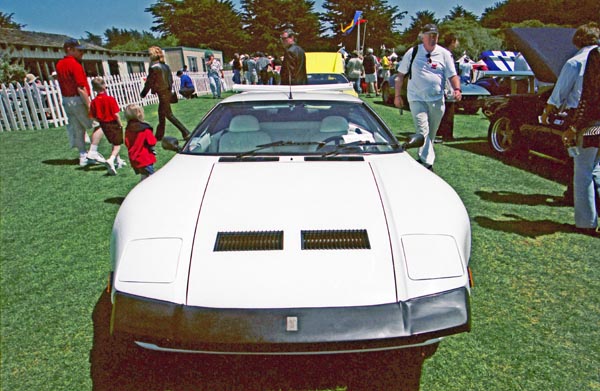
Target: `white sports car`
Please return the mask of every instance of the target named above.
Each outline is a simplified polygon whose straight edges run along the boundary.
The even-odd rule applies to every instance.
[[[115,337],[152,350],[231,354],[312,354],[385,350],[434,344],[445,336],[470,330],[470,280],[468,268],[471,238],[468,214],[457,193],[440,178],[417,163],[405,150],[423,143],[421,135],[400,144],[388,127],[364,101],[326,86],[238,86],[243,92],[219,102],[201,121],[182,149],[173,138],[165,137],[163,147],[179,151],[166,165],[133,189],[123,202],[114,224],[111,243],[113,270],[111,274],[112,304],[111,332]]]

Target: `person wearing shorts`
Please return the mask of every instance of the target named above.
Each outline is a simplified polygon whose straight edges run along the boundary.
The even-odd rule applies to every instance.
[[[119,157],[120,148],[123,143],[123,129],[119,117],[119,108],[116,99],[106,93],[106,85],[104,79],[100,77],[97,77],[92,80],[92,85],[93,89],[97,94],[90,104],[90,116],[99,122],[101,128],[106,138],[112,145],[111,155],[105,162],[109,175],[116,175],[116,169],[126,165],[124,161]]]
[[[376,96],[379,96],[379,91],[377,83],[377,72],[378,62],[376,58],[373,53],[373,49],[368,47],[367,54],[363,60],[363,65],[365,77],[365,81],[367,85],[367,97],[372,97],[371,93],[374,92]]]

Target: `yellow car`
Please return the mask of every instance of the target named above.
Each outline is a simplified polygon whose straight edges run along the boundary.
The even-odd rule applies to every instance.
[[[347,84],[349,85],[348,89],[342,92],[355,96],[358,96],[352,85],[344,74],[345,64],[343,57],[339,52],[306,52],[306,66],[308,82],[309,85],[324,84]]]

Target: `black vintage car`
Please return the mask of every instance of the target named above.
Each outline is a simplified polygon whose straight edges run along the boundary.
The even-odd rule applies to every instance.
[[[578,49],[571,42],[576,29],[568,28],[513,28],[507,30],[507,36],[513,45],[522,52],[532,69],[536,79],[536,88],[529,92],[486,97],[483,112],[489,118],[488,140],[492,151],[501,156],[524,156],[529,152],[533,152],[564,161],[568,161],[568,155],[562,143],[562,134],[568,124],[568,119],[560,115],[551,120],[552,125],[541,125],[539,119],[563,65]]]
[[[475,114],[482,106],[483,98],[491,95],[488,89],[478,83],[465,83],[461,81],[462,96],[463,96],[462,100],[455,105],[459,113],[460,112],[466,114]],[[392,75],[386,80],[379,82],[383,104],[394,105],[395,82],[397,73]],[[401,93],[405,104],[405,108],[408,109],[407,90],[407,80],[405,77],[403,88]]]

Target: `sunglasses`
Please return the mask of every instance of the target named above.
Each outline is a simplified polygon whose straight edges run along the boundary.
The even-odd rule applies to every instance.
[[[432,62],[431,58],[431,54],[429,53],[427,53],[426,56],[428,63],[431,64]]]

